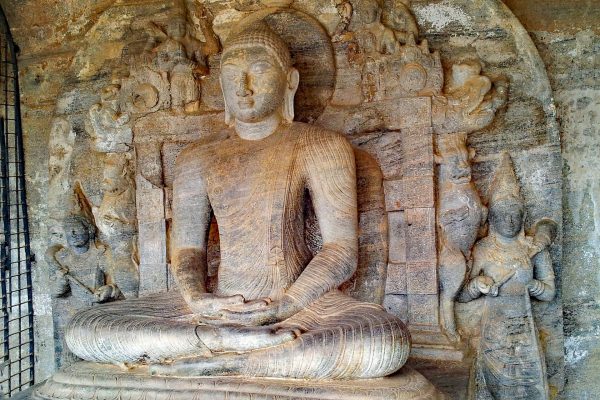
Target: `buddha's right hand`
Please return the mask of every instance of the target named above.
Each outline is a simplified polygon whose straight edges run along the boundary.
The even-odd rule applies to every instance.
[[[193,313],[201,318],[214,319],[218,318],[222,315],[223,311],[232,306],[244,304],[245,300],[242,295],[224,296],[218,296],[211,293],[205,293],[196,296],[187,302]]]

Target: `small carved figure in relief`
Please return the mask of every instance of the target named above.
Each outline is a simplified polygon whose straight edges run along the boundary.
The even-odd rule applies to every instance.
[[[493,81],[488,77],[481,74],[481,64],[477,61],[468,61],[452,65],[451,73],[447,80],[443,96],[435,97],[433,107],[439,109],[439,120],[433,122],[437,133],[465,132],[469,133],[481,129],[491,123],[497,110],[507,102],[507,81],[503,78],[499,78]]]
[[[437,224],[439,237],[439,270],[440,292],[440,310],[442,327],[446,335],[451,341],[456,342],[460,340],[456,327],[454,311],[454,303],[458,294],[464,283],[471,261],[471,251],[474,244],[487,219],[487,209],[482,203],[471,178],[471,166],[470,161],[475,155],[468,150],[466,145],[467,135],[463,133],[442,135],[438,138],[436,161],[439,165],[438,186]]]
[[[105,248],[96,241],[96,227],[83,216],[73,215],[66,218],[63,222],[63,228],[68,248],[61,245],[53,245],[47,251],[45,257],[52,270],[50,276],[52,296],[56,298],[69,296],[75,299],[71,304],[73,309],[79,309],[97,303],[101,303],[119,298],[120,292],[118,288],[111,280],[110,276],[106,275],[104,262]]]
[[[352,18],[353,11],[353,7],[351,1],[343,0],[335,0],[335,5],[339,15],[340,19],[332,36],[332,42],[340,42],[349,40],[351,36],[347,30]]]
[[[95,227],[88,217],[81,215],[71,215],[62,220],[62,227],[67,245],[56,244],[49,247],[45,254],[45,259],[49,267],[49,289],[52,297],[53,319],[55,343],[55,359],[58,366],[67,365],[77,360],[64,348],[64,332],[68,322],[75,313],[91,306],[96,303],[103,303],[120,298],[120,291],[105,271],[105,248],[95,240]]]
[[[131,153],[114,153],[106,156],[102,187],[104,192],[100,206],[93,210],[99,232],[99,239],[108,246],[108,264],[107,269],[126,298],[137,297],[139,282],[138,266],[136,260],[137,255],[136,244],[137,229],[136,225],[135,186],[130,165]]]
[[[221,44],[212,29],[212,22],[209,12],[199,3],[195,4],[195,15],[199,21],[200,28],[205,38],[205,42],[200,41],[192,32],[189,26],[193,24],[189,19],[185,2],[182,2],[176,14],[170,20],[164,30],[154,22],[150,22],[147,27],[150,34],[143,57],[146,64],[152,63],[163,79],[170,83],[171,101],[171,108],[178,113],[198,111],[200,90],[197,78],[206,75],[208,71],[206,57],[218,53]]]
[[[410,42],[414,42],[419,35],[418,26],[414,17],[407,4],[406,4],[400,0],[388,0],[383,9],[382,22],[385,26],[393,30],[396,40],[401,44],[406,44]]]
[[[365,55],[374,54],[395,54],[398,50],[399,46],[393,30],[386,26],[382,22],[382,7],[378,0],[361,0],[354,3],[354,13],[357,17],[355,22],[359,26],[354,31],[354,36],[359,48]]]
[[[67,342],[74,353],[89,361],[138,364],[151,363],[151,372],[161,375],[231,375],[312,379],[354,379],[386,376],[398,370],[407,359],[410,346],[407,329],[399,318],[389,314],[379,305],[358,301],[341,292],[339,287],[352,277],[357,267],[359,249],[356,162],[353,148],[342,135],[311,125],[294,122],[294,96],[299,84],[299,75],[292,62],[286,43],[266,25],[256,24],[230,38],[221,58],[221,80],[225,102],[225,118],[230,130],[229,139],[215,143],[199,142],[188,147],[178,156],[173,187],[171,265],[179,290],[92,308],[75,315],[67,332]],[[218,223],[220,258],[214,293],[207,290],[207,232],[213,213]],[[310,196],[323,241],[320,252],[313,256],[305,240],[304,208]],[[109,340],[116,340],[121,346],[105,346]]]
[[[542,301],[551,301],[555,294],[555,279],[548,247],[556,232],[556,222],[545,218],[535,225],[533,237],[525,234],[523,229],[524,203],[509,154],[504,152],[490,188],[489,213],[489,234],[475,245],[473,252],[474,261],[469,280],[460,296],[460,301],[470,301],[485,295],[481,327],[480,343],[472,376],[470,399],[492,398],[500,400],[509,399],[548,400],[549,396],[544,355],[534,321],[530,296]]]
[[[67,176],[72,154],[75,137],[75,133],[71,128],[71,124],[65,119],[61,118],[57,118],[53,121],[50,136],[50,141],[49,174],[50,186],[54,185],[57,181],[61,182],[65,180]]]
[[[121,88],[120,84],[115,82],[103,88],[100,94],[101,101],[90,108],[89,113],[90,121],[92,129],[91,134],[95,149],[99,152],[108,153],[115,152],[124,152],[129,151],[133,136],[131,127],[129,126],[130,118],[129,113],[123,113],[119,104],[119,93]]]

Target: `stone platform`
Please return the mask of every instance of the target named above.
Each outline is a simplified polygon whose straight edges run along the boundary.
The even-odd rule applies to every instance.
[[[407,366],[391,377],[366,380],[344,381],[325,381],[313,382],[302,380],[263,378],[246,379],[238,377],[200,377],[186,378],[149,376],[147,368],[140,368],[133,371],[127,371],[111,365],[101,365],[85,362],[80,362],[55,374],[46,382],[35,390],[31,399],[40,400],[92,399],[97,400],[121,399],[134,400],[191,400],[367,400],[441,400],[446,398],[429,381],[418,372]]]

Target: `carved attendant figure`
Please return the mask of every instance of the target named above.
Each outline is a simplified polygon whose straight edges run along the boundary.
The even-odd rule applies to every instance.
[[[264,25],[255,25],[230,39],[222,54],[221,79],[226,107],[226,120],[231,127],[229,139],[215,144],[197,144],[187,148],[178,158],[174,185],[173,208],[172,267],[181,295],[173,292],[115,303],[82,312],[73,319],[67,337],[71,349],[82,358],[93,361],[130,363],[149,362],[153,373],[167,375],[233,375],[319,379],[346,379],[380,377],[393,373],[403,365],[408,355],[409,339],[403,323],[378,305],[360,302],[341,293],[338,288],[354,274],[357,265],[358,247],[356,169],[353,149],[341,135],[293,121],[293,100],[299,79],[285,42]],[[215,290],[212,294],[206,289],[207,269],[206,260],[207,234],[212,212],[218,221],[220,240],[220,262]],[[322,250],[313,257],[304,240],[304,205],[311,198],[323,239]],[[103,345],[108,339],[119,344],[111,347]]]
[[[119,84],[113,83],[102,89],[100,96],[101,102],[93,105],[89,111],[92,133],[95,149],[100,152],[125,152],[129,150],[132,140],[132,131],[129,125],[130,117],[128,113],[122,113],[118,99],[119,92],[121,88]]]
[[[471,262],[471,250],[487,218],[487,208],[482,205],[480,198],[471,179],[471,169],[470,160],[473,156],[466,147],[467,134],[463,133],[440,135],[437,145],[438,154],[435,161],[439,164],[437,223],[440,242],[439,256],[440,310],[442,325],[445,334],[451,341],[456,342],[460,340],[456,327],[454,311],[454,304],[456,297],[463,285]]]
[[[480,344],[475,365],[474,380],[471,385],[471,399],[492,398],[499,400],[512,399],[545,400],[549,398],[544,357],[533,318],[530,296],[542,301],[551,301],[555,294],[554,274],[548,247],[556,231],[556,223],[545,218],[537,224],[534,238],[526,236],[523,231],[524,206],[510,156],[505,152],[491,186],[490,207],[490,234],[476,244],[474,250],[474,262],[469,281],[461,295],[461,301],[469,301],[485,295]]]
[[[354,35],[361,51],[367,55],[382,54],[395,54],[398,50],[399,45],[396,39],[394,31],[382,23],[382,9],[379,0],[364,0],[356,2],[354,12],[358,14],[357,26],[359,22],[363,24],[355,31]]]
[[[107,269],[117,282],[119,287],[126,298],[137,297],[139,282],[136,259],[136,232],[137,234],[135,207],[135,184],[132,178],[129,163],[130,154],[126,153],[106,154],[102,185],[104,193],[100,206],[93,210],[98,227],[100,240],[108,246],[108,264]]]
[[[156,67],[164,79],[170,83],[171,99],[171,104],[174,110],[179,113],[197,111],[199,104],[200,89],[195,76],[207,74],[206,56],[216,54],[220,48],[219,40],[212,30],[212,23],[206,10],[202,5],[196,4],[196,14],[199,20],[201,30],[205,38],[205,42],[200,41],[190,32],[185,2],[181,2],[178,13],[167,24],[165,32],[153,22],[149,24],[150,37],[146,46],[145,58],[152,59],[155,52],[156,56]]]
[[[69,216],[62,222],[67,246],[57,244],[52,246],[46,251],[45,258],[50,268],[50,290],[53,300],[55,338],[64,338],[64,330],[68,321],[76,312],[91,306],[95,303],[102,303],[119,298],[120,292],[109,275],[105,273],[105,267],[104,258],[105,248],[95,241],[95,227],[88,219],[82,216]],[[71,362],[73,357],[63,351],[63,342],[58,342],[55,354],[58,365]]]
[[[75,216],[66,217],[63,225],[68,247],[64,247],[60,245],[51,246],[46,253],[46,260],[54,269],[51,279],[53,297],[63,297],[69,295],[73,298],[71,302],[74,309],[82,308],[97,303],[101,303],[118,297],[120,293],[116,285],[109,283],[104,275],[103,255],[105,250],[103,246],[97,244],[95,238],[95,227],[83,217]]]

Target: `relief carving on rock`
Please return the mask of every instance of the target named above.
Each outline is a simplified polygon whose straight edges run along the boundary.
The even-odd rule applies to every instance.
[[[52,297],[57,298],[73,297],[69,305],[75,310],[97,303],[102,303],[119,298],[121,294],[114,278],[110,276],[105,260],[106,247],[98,241],[97,230],[90,205],[82,192],[81,186],[77,181],[74,194],[75,201],[78,205],[77,211],[63,219],[62,224],[66,245],[56,244],[49,247],[45,254],[45,258],[51,268],[50,279]]]
[[[459,292],[462,288],[467,275],[471,268],[471,250],[487,219],[487,208],[483,205],[472,180],[471,163],[474,153],[467,148],[467,133],[455,133],[438,136],[436,162],[439,166],[437,189],[437,220],[439,264],[440,302],[441,323],[445,334],[453,343],[461,340],[457,331],[454,312],[454,303]]]
[[[49,177],[48,203],[50,208],[59,209],[64,200],[65,194],[70,192],[71,184],[69,180],[76,135],[70,123],[66,118],[55,118],[52,124],[49,143],[49,157],[48,161]]]
[[[508,83],[506,77],[497,77],[492,79],[482,74],[480,61],[470,60],[452,65],[450,73],[447,77],[443,95],[434,97],[433,107],[435,131],[439,134],[444,133],[463,132],[470,133],[482,129],[491,123],[497,111],[506,104],[508,93]]]
[[[142,361],[152,364],[151,371],[159,375],[232,375],[316,379],[353,379],[389,375],[402,366],[408,354],[407,330],[399,319],[385,313],[380,306],[355,300],[337,290],[356,270],[358,252],[355,157],[352,148],[342,136],[311,126],[294,122],[293,98],[299,83],[299,74],[292,66],[287,45],[265,25],[252,27],[229,39],[222,56],[221,78],[226,106],[225,118],[232,131],[228,139],[216,145],[198,143],[189,147],[178,157],[173,194],[172,268],[180,293],[117,303],[109,308],[97,307],[89,310],[96,316],[91,326],[86,311],[75,317],[67,334],[67,342],[76,354],[89,361],[137,364]],[[221,259],[214,293],[207,293],[206,236],[212,210],[219,224]],[[323,237],[322,249],[313,257],[303,242],[304,224],[302,220],[306,190],[310,192]],[[104,325],[110,328],[110,335],[128,345],[117,351],[102,347]],[[180,309],[177,324],[165,318],[164,307]],[[356,358],[366,339],[374,349]],[[146,321],[152,321],[154,329],[144,329]],[[144,324],[134,328],[136,321],[143,316]],[[360,341],[346,340],[348,336],[363,337]],[[116,306],[128,314],[113,313]],[[151,301],[161,308],[148,309]],[[173,339],[160,342],[157,335]]]
[[[131,159],[131,153],[108,153],[105,159],[102,184],[103,196],[99,206],[92,210],[97,224],[100,241],[107,246],[107,270],[117,283],[120,290],[126,298],[137,297],[139,285],[139,277],[137,257],[137,227],[135,197],[135,187]]]
[[[545,217],[535,224],[532,236],[525,234],[523,225],[524,217],[524,203],[510,155],[506,151],[501,157],[490,188],[489,211],[489,235],[477,242],[473,250],[473,262],[468,281],[460,295],[459,300],[465,302],[484,297],[480,342],[471,376],[470,398],[475,400],[488,398],[501,399],[521,398],[547,400],[549,396],[545,361],[532,310],[531,298],[547,302],[553,300],[555,293],[555,278],[548,247],[556,236],[557,223]]]
[[[210,376],[230,375],[240,397],[262,378],[304,379],[301,385],[314,385],[326,393],[357,393],[369,384],[359,379],[386,376],[401,367],[408,356],[410,331],[413,357],[462,360],[474,339],[464,333],[454,302],[475,300],[484,291],[502,297],[503,278],[478,274],[487,267],[476,260],[486,232],[487,209],[479,197],[478,161],[468,146],[468,135],[488,127],[508,99],[508,79],[486,73],[475,57],[447,65],[420,34],[409,4],[403,0],[332,0],[332,24],[324,26],[299,3],[290,8],[290,0],[241,1],[224,11],[220,4],[178,0],[170,11],[137,22],[144,49],[125,58],[129,73],[108,87],[90,113],[94,148],[104,156],[103,184],[93,209],[105,282],[115,282],[124,300],[78,312],[66,334],[69,345],[94,374],[88,379],[71,368],[46,387],[65,391],[74,375],[95,394],[94,377],[110,377],[124,394],[159,376],[160,390],[179,387],[183,377],[199,386],[182,390],[211,399]],[[549,261],[547,249],[555,229],[549,220],[541,220],[533,237],[524,236],[530,258]],[[58,273],[57,294],[75,285],[63,247],[52,246],[47,255]],[[475,387],[496,390],[489,374],[497,361],[478,357]],[[540,284],[527,282],[532,296],[542,295],[550,275],[541,271]],[[497,336],[506,346],[495,353],[499,357],[522,344]],[[260,389],[273,399],[285,385],[270,383]],[[404,376],[405,371],[383,380],[383,397],[393,392],[390,381]],[[413,392],[397,389],[393,398],[409,399]],[[499,376],[500,386],[524,379]],[[120,343],[119,348],[103,346],[107,341]],[[506,333],[510,323],[496,322]],[[128,367],[120,372],[106,363]],[[228,38],[221,53],[220,39]]]
[[[94,145],[94,149],[98,152],[105,153],[115,153],[126,152],[130,150],[133,137],[133,133],[130,124],[131,117],[130,114],[121,110],[120,99],[121,86],[119,81],[113,83],[101,89],[100,98],[100,102],[93,105],[89,111],[89,116],[91,128],[90,131]]]
[[[127,102],[131,110],[138,113],[145,113],[167,108],[178,114],[194,113],[199,110],[201,92],[200,79],[208,74],[207,57],[216,54],[220,49],[220,43],[212,28],[212,15],[202,4],[195,2],[193,11],[189,11],[185,1],[181,0],[176,3],[176,12],[167,22],[161,23],[151,21],[146,24],[148,39],[142,54],[132,58],[130,76],[126,80]],[[192,21],[193,16],[199,21],[199,28],[206,41],[198,40],[196,28]]]
[[[55,337],[61,339],[56,343],[55,358],[56,362],[60,367],[75,361],[73,355],[64,350],[63,338],[65,328],[69,320],[76,312],[96,304],[118,299],[122,297],[115,280],[110,274],[106,262],[106,248],[97,238],[97,230],[90,205],[82,191],[80,183],[75,181],[72,201],[66,203],[75,205],[72,213],[62,218],[60,222],[64,242],[51,244],[45,252],[45,260],[49,267],[49,289],[52,300]]]

